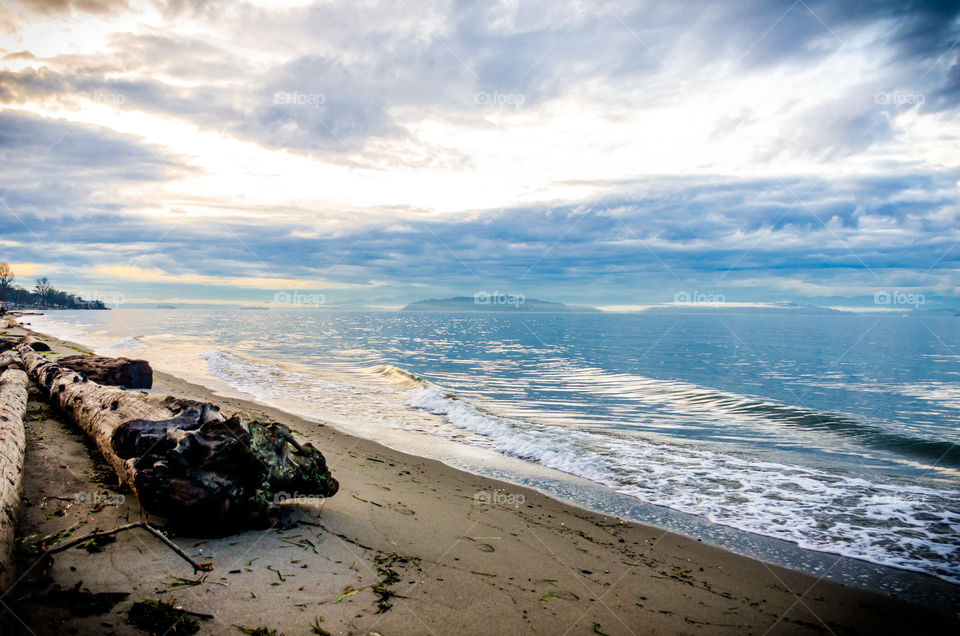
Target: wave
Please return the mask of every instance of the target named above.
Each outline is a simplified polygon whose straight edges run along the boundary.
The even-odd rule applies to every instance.
[[[378,365],[370,368],[370,372],[376,375],[386,379],[396,384],[410,388],[421,385],[427,384],[426,380],[407,370],[390,365]]]
[[[645,502],[700,516],[719,524],[796,543],[804,548],[828,552],[899,568],[927,573],[960,584],[960,494],[901,483],[877,483],[858,477],[702,450],[674,444],[658,444],[633,436],[542,425],[494,415],[434,386],[412,390],[407,404],[445,418],[455,426],[483,437],[502,453],[595,481]]]
[[[137,336],[135,337],[125,337],[107,346],[106,349],[117,350],[135,350],[144,349],[149,346],[140,339],[144,336]]]
[[[566,368],[562,374],[564,381],[581,390],[604,394],[613,394],[693,417],[713,416],[720,421],[729,420],[733,421],[752,420],[760,423],[814,432],[825,432],[853,440],[866,447],[909,455],[929,460],[937,460],[940,466],[960,467],[960,450],[954,442],[924,436],[917,430],[908,435],[881,423],[871,422],[851,415],[786,404],[774,400],[727,392],[680,381],[663,380],[628,374],[618,374],[592,368],[581,368],[572,373]],[[897,425],[902,430],[908,427]]]
[[[305,390],[308,395],[332,390],[355,389],[349,385],[323,380],[309,373],[290,370],[272,363],[252,361],[231,353],[215,349],[208,351],[201,356],[208,364],[210,375],[227,381],[236,389],[260,397],[275,393],[282,397],[297,395]]]

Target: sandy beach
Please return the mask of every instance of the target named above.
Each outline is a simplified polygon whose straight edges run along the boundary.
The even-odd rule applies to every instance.
[[[118,535],[114,541],[83,545],[56,555],[48,571],[38,566],[32,547],[44,536],[50,545],[145,518],[136,500],[122,488],[79,429],[49,406],[36,386],[32,387],[26,427],[27,447],[18,547],[20,580],[1,601],[13,611],[12,634],[141,634],[143,630],[126,622],[131,605],[144,599],[168,600],[190,612],[202,634],[236,634],[261,628],[287,634],[766,634],[953,633],[960,628],[958,617],[746,558],[664,530],[597,514],[562,503],[531,490],[458,471],[439,462],[407,455],[370,441],[252,402],[214,395],[206,388],[157,372],[153,392],[215,402],[226,412],[243,412],[278,420],[321,449],[341,486],[339,494],[325,501],[292,497],[283,505],[296,507],[293,525],[211,539],[170,533],[171,539],[197,561],[213,562],[213,571],[199,574],[150,535],[135,529]],[[122,594],[96,608],[92,598],[73,590]],[[45,337],[57,352],[76,354],[77,346]],[[162,529],[162,519],[149,519]]]

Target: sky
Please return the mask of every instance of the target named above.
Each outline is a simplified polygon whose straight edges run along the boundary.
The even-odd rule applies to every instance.
[[[960,2],[810,0],[472,2],[416,0],[369,1],[0,0],[0,254],[27,288],[38,275],[85,297],[139,302],[282,303],[304,297],[331,306],[348,301],[389,308],[417,299],[493,292],[619,309],[706,299],[738,303],[779,302],[896,310],[921,298],[929,308],[956,306],[960,290]]]

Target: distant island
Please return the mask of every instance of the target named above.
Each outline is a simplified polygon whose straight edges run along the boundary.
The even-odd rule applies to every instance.
[[[413,302],[403,307],[400,311],[436,311],[459,312],[484,312],[569,313],[600,312],[600,310],[592,307],[569,305],[563,303],[551,302],[528,298],[521,295],[496,292],[490,293],[479,293],[473,296],[464,296],[442,299],[430,299]]]
[[[677,302],[672,304],[648,307],[644,313],[712,313],[725,312],[741,314],[755,314],[784,313],[788,312],[799,315],[818,315],[852,313],[834,308],[806,305],[802,305],[790,302],[758,303],[722,302]]]

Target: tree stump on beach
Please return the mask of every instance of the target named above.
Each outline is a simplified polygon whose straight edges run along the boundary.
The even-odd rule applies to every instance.
[[[20,504],[25,446],[25,439],[23,418],[26,414],[28,378],[24,371],[17,369],[8,369],[0,375],[0,594],[5,593],[13,583],[15,574],[13,555],[13,543]]]
[[[146,511],[162,515],[172,524],[196,534],[221,535],[252,527],[266,527],[280,519],[277,503],[295,493],[304,496],[333,496],[339,485],[329,472],[323,455],[310,444],[299,444],[284,425],[222,416],[215,405],[167,396],[158,396],[90,382],[78,373],[46,358],[24,343],[17,348],[31,377],[48,392],[52,400],[96,442],[98,449],[123,482],[131,488]]]

